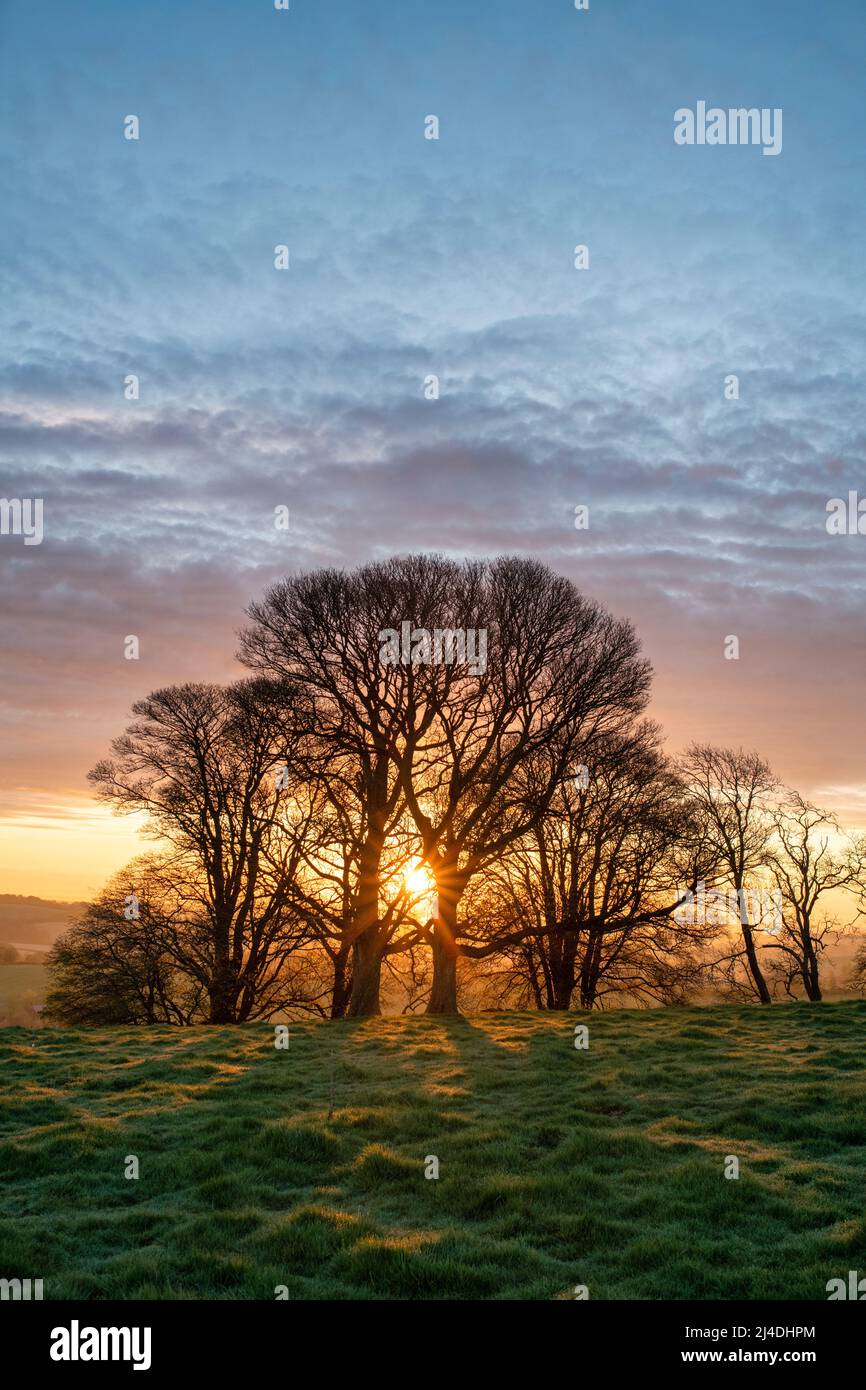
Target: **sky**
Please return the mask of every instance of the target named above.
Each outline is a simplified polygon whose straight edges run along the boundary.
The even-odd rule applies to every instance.
[[[94,804],[85,774],[126,724],[131,701],[169,682],[230,679],[245,606],[282,574],[414,551],[536,555],[635,624],[655,669],[653,708],[674,753],[694,738],[760,750],[782,778],[856,826],[866,825],[864,535],[828,535],[827,501],[866,493],[866,321],[863,266],[866,9],[859,0],[747,0],[708,6],[689,0],[591,0],[587,12],[564,0],[292,0],[286,13],[267,0],[115,3],[0,0],[0,160],[4,214],[0,231],[0,497],[43,499],[43,543],[0,535],[0,891],[85,898],[141,847],[136,827]],[[708,106],[782,109],[783,149],[674,143],[675,111]],[[289,529],[275,529],[275,507],[289,507]],[[123,138],[127,116],[138,116],[139,139]],[[588,529],[575,530],[575,507],[589,507]],[[278,245],[289,247],[289,269],[274,268]],[[123,656],[129,634],[139,637],[139,659]],[[588,269],[575,269],[575,246],[588,247]],[[124,396],[128,376],[138,376],[139,399]],[[739,638],[739,659],[724,657],[729,636]],[[439,399],[424,395],[429,376],[439,377]]]

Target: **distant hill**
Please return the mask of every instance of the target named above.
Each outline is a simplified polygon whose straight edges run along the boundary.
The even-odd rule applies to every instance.
[[[14,946],[21,952],[32,952],[41,954],[48,950],[59,935],[82,913],[87,904],[80,902],[66,902],[47,900],[31,895],[0,894],[0,943]]]

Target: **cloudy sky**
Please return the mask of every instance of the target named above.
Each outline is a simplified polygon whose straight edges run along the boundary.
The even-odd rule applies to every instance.
[[[654,711],[675,750],[694,737],[759,748],[782,776],[856,824],[866,823],[864,536],[827,535],[827,499],[866,493],[866,322],[863,267],[866,8],[850,0],[737,0],[712,7],[689,0],[593,0],[587,13],[562,0],[292,0],[287,14],[267,0],[1,1],[0,120],[3,168],[0,496],[44,499],[44,543],[1,536],[0,891],[86,896],[135,849],[132,828],[93,807],[85,773],[123,726],[131,700],[162,683],[229,677],[244,606],[281,573],[415,550],[536,554],[636,624],[656,671]],[[697,105],[783,109],[783,150],[674,144],[674,111]],[[125,635],[140,637],[140,660],[124,660]],[[726,636],[739,636],[740,660],[724,659]],[[140,139],[123,139],[126,116],[139,117]],[[289,246],[289,270],[274,269],[276,245]],[[589,247],[589,269],[574,269],[575,245]],[[289,531],[273,527],[278,505],[290,507]],[[440,377],[440,399],[425,399],[425,377]],[[589,529],[574,529],[577,505],[589,506]],[[138,401],[123,396],[130,373],[141,382]],[[439,140],[424,139],[427,116],[438,116]],[[739,376],[739,400],[724,399],[729,375]]]

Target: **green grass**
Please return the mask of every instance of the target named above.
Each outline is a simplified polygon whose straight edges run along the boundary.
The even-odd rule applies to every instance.
[[[866,1089],[864,1085],[865,1002],[839,1004],[615,1012],[591,1016],[489,1014],[466,1020],[392,1019],[292,1026],[289,1050],[275,1051],[271,1027],[0,1032],[3,1098],[0,1152],[0,1277],[44,1277],[46,1298],[273,1298],[276,1285],[287,1285],[291,1298],[571,1298],[576,1284],[587,1284],[591,1298],[826,1299],[826,1280],[866,1268]],[[572,1046],[575,1022],[590,1024],[589,1051]],[[140,1179],[124,1179],[125,1156],[140,1159]],[[728,1154],[740,1159],[739,1180],[722,1176]],[[439,1157],[440,1179],[424,1179],[426,1156]]]

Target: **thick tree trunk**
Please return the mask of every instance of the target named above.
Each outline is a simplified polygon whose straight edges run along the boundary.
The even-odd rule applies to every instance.
[[[379,922],[379,876],[383,839],[381,825],[378,821],[376,827],[371,828],[360,855],[358,895],[352,946],[352,989],[347,1013],[348,1017],[378,1016],[381,1012],[379,997],[383,948],[385,944]]]
[[[554,982],[553,1000],[550,1008],[555,1011],[569,1011],[571,1000],[574,989],[574,980],[572,975],[572,979],[560,978]]]
[[[209,1023],[215,1025],[236,1024],[237,979],[234,965],[230,959],[226,958],[216,961],[208,990],[209,1000]]]
[[[567,1011],[570,1007],[576,983],[576,972],[575,968],[578,937],[573,935],[559,943],[560,948],[550,966],[551,976],[552,995],[549,1007],[556,1011]]]
[[[342,1018],[346,1014],[351,994],[352,980],[348,973],[348,968],[351,948],[343,945],[334,956],[333,969],[334,974],[330,1015],[332,1019]]]
[[[433,958],[433,979],[430,998],[426,1012],[430,1015],[453,1015],[459,1012],[457,1004],[457,965],[456,924],[458,899],[451,894],[447,898],[439,891],[439,915],[434,927],[432,954]]]
[[[433,980],[430,998],[426,1012],[430,1015],[454,1015],[459,1012],[457,1004],[457,974],[456,969],[457,959],[456,952],[443,941],[441,931],[437,928],[433,943]]]
[[[382,944],[377,923],[359,936],[353,944],[353,963],[351,995],[346,1015],[350,1017],[380,1016],[380,991],[382,956]]]

